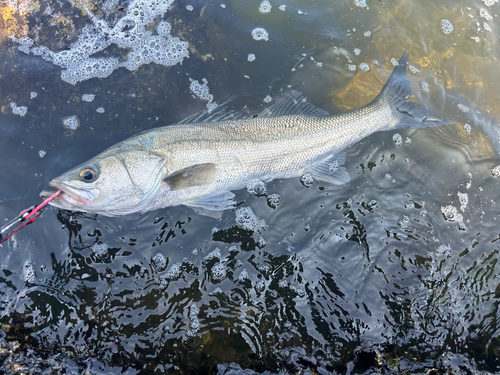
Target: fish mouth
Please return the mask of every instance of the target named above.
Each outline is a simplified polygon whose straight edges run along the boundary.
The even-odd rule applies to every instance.
[[[66,186],[60,182],[54,180],[50,182],[49,181],[49,185],[61,191],[59,195],[49,202],[49,204],[59,208],[71,210],[88,204],[88,200],[83,196],[84,190]],[[51,190],[43,190],[39,195],[42,199],[46,200],[56,192]]]

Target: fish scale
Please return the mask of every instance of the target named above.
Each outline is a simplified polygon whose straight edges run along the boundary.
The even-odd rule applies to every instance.
[[[233,190],[244,188],[250,181],[259,180],[266,182],[278,178],[299,177],[306,173],[319,180],[335,184],[343,184],[350,180],[344,165],[345,157],[342,150],[375,132],[400,128],[415,128],[441,125],[449,121],[434,117],[421,105],[407,100],[411,91],[406,72],[408,56],[405,52],[380,93],[372,102],[360,109],[340,115],[331,115],[305,101],[297,91],[291,91],[255,118],[226,119],[232,114],[221,112],[218,122],[216,116],[209,122],[198,122],[172,125],[144,132],[111,147],[87,162],[67,172],[48,184],[63,191],[49,204],[62,208],[114,216],[148,211],[170,206],[186,205],[203,214],[219,218],[223,210],[235,207]],[[47,197],[51,192],[43,191],[40,196]]]

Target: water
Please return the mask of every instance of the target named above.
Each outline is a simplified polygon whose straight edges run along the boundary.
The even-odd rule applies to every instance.
[[[226,2],[176,1],[163,17],[172,29],[155,20],[149,27],[188,43],[189,57],[174,66],[146,63],[133,70],[117,68],[106,78],[84,80],[73,85],[61,79],[62,68],[38,56],[22,53],[7,37],[22,37],[24,31],[54,52],[70,48],[84,25],[92,23],[83,5],[110,24],[122,19],[126,3],[75,2],[79,8],[48,1],[24,2],[2,2],[0,25],[0,168],[0,217],[11,218],[33,203],[52,178],[139,131],[170,124],[232,97],[235,108],[256,115],[289,88],[302,92],[312,104],[337,114],[368,103],[378,92],[404,49],[411,53],[409,74],[415,96],[437,114],[455,122],[438,128],[399,131],[377,133],[347,149],[346,167],[352,179],[347,185],[335,186],[315,181],[306,189],[298,178],[267,183],[264,194],[249,194],[246,188],[235,193],[240,206],[218,220],[198,215],[181,206],[138,215],[110,218],[47,208],[41,218],[0,247],[1,370],[8,373],[55,371],[71,373],[222,373],[241,372],[382,373],[500,372],[498,264],[499,139],[500,109],[498,49],[500,4],[492,0],[430,1],[286,1],[264,4],[245,1]],[[115,57],[124,67],[129,51],[113,45],[95,55],[99,58]],[[63,120],[70,118],[79,127],[66,128]],[[129,21],[121,31],[130,31],[134,26]]]

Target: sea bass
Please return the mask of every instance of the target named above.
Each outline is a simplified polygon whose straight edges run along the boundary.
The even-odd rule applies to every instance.
[[[235,207],[234,195],[231,191],[241,189],[254,179],[266,182],[276,179],[299,177],[309,173],[315,179],[334,184],[344,184],[350,180],[346,169],[344,149],[375,132],[403,128],[414,128],[440,125],[448,121],[434,117],[421,105],[408,100],[411,89],[406,70],[409,55],[405,52],[380,93],[372,102],[360,109],[340,115],[332,115],[300,100],[300,94],[292,91],[255,118],[235,118],[213,122],[185,123],[167,126],[143,132],[111,147],[90,160],[52,180],[49,185],[63,192],[49,204],[59,208],[113,216],[149,211],[171,206],[186,205],[203,214],[219,218],[223,210]],[[54,192],[44,191],[39,196],[46,198]]]

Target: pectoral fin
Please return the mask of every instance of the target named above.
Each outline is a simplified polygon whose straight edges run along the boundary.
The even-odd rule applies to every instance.
[[[200,214],[216,218],[221,218],[223,210],[230,209],[235,207],[236,203],[233,199],[235,195],[231,192],[227,191],[223,191],[210,195],[206,195],[188,200],[189,201],[184,202],[185,205],[191,208],[196,212]]]
[[[346,158],[345,153],[333,155],[325,159],[319,163],[309,170],[309,172],[315,179],[327,182],[338,185],[344,184],[350,181],[350,177],[346,169],[343,165],[345,164]]]
[[[184,189],[196,186],[201,186],[209,184],[215,180],[216,172],[216,165],[213,163],[203,163],[184,168],[180,170],[176,171],[165,177],[163,181],[168,184],[172,191]]]

